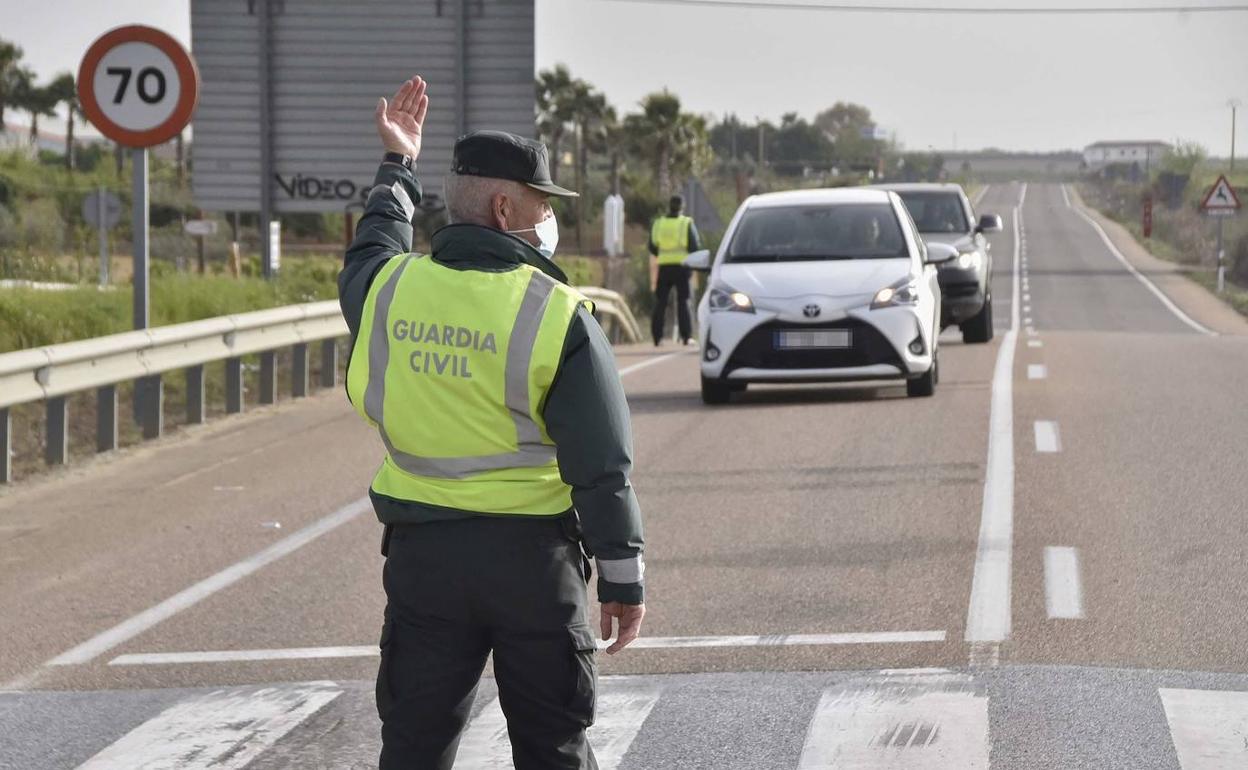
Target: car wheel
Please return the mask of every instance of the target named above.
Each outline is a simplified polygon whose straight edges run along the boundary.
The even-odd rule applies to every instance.
[[[932,366],[918,378],[907,380],[906,384],[908,397],[929,397],[934,395],[935,387],[939,380],[939,363],[938,354],[934,350]]]
[[[727,383],[703,377],[701,380],[701,397],[704,404],[713,405],[725,404],[729,402],[731,393],[731,386]]]
[[[991,295],[989,295],[979,313],[975,316],[962,324],[961,328],[964,342],[972,344],[989,342],[993,339],[994,333]]]

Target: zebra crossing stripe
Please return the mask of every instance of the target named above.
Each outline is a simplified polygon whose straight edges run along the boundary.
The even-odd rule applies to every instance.
[[[967,690],[971,681],[967,676],[950,674],[916,678],[908,682],[884,682],[874,688],[824,690],[809,728],[797,770],[948,770],[988,770],[988,698]]]
[[[1248,765],[1248,692],[1210,691],[1175,689],[1160,689],[1159,693],[1170,729],[1171,736],[1182,770],[1241,770]]]
[[[342,690],[333,682],[310,682],[293,685],[234,688],[214,691],[179,702],[152,719],[140,725],[81,765],[78,770],[240,770],[298,725],[339,696]]]
[[[588,732],[589,741],[597,759],[600,770],[614,770],[619,767],[626,753],[661,694],[661,688],[656,685],[611,678],[601,680],[596,706],[597,720]],[[495,696],[468,726],[461,739],[455,765],[478,770],[511,770],[513,766],[505,718]]]

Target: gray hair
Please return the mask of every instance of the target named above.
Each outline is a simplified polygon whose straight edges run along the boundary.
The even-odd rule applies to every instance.
[[[525,187],[515,181],[486,177],[451,173],[444,179],[444,191],[449,220],[453,224],[472,224],[492,226],[492,202],[495,195],[502,193],[517,198],[523,195]]]

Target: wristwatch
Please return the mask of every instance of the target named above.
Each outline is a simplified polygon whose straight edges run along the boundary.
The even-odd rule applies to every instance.
[[[416,167],[416,159],[409,155],[387,151],[383,157],[383,162],[395,163],[402,166],[411,172],[415,173]]]

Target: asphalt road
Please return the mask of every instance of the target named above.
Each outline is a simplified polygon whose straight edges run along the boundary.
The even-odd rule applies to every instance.
[[[952,331],[942,337],[942,381],[932,399],[907,399],[901,386],[755,387],[727,407],[707,408],[699,401],[696,358],[688,352],[630,346],[617,353],[634,417],[638,489],[646,521],[648,606],[644,643],[600,662],[605,679],[594,738],[604,768],[1248,768],[1247,532],[1248,478],[1238,472],[1248,422],[1238,384],[1248,371],[1248,324],[1228,320],[1209,297],[1184,291],[1170,308],[1144,281],[1168,285],[1146,265],[1132,273],[1059,185],[993,185],[978,208],[1002,214],[1006,231],[993,237],[997,338],[989,345],[963,345]],[[361,500],[379,456],[378,442],[337,392],[230,420],[7,490],[0,497],[0,767],[26,769],[87,767],[366,767],[375,762],[379,734],[370,694],[381,611],[379,527]],[[508,767],[489,681],[460,754],[463,767]]]

